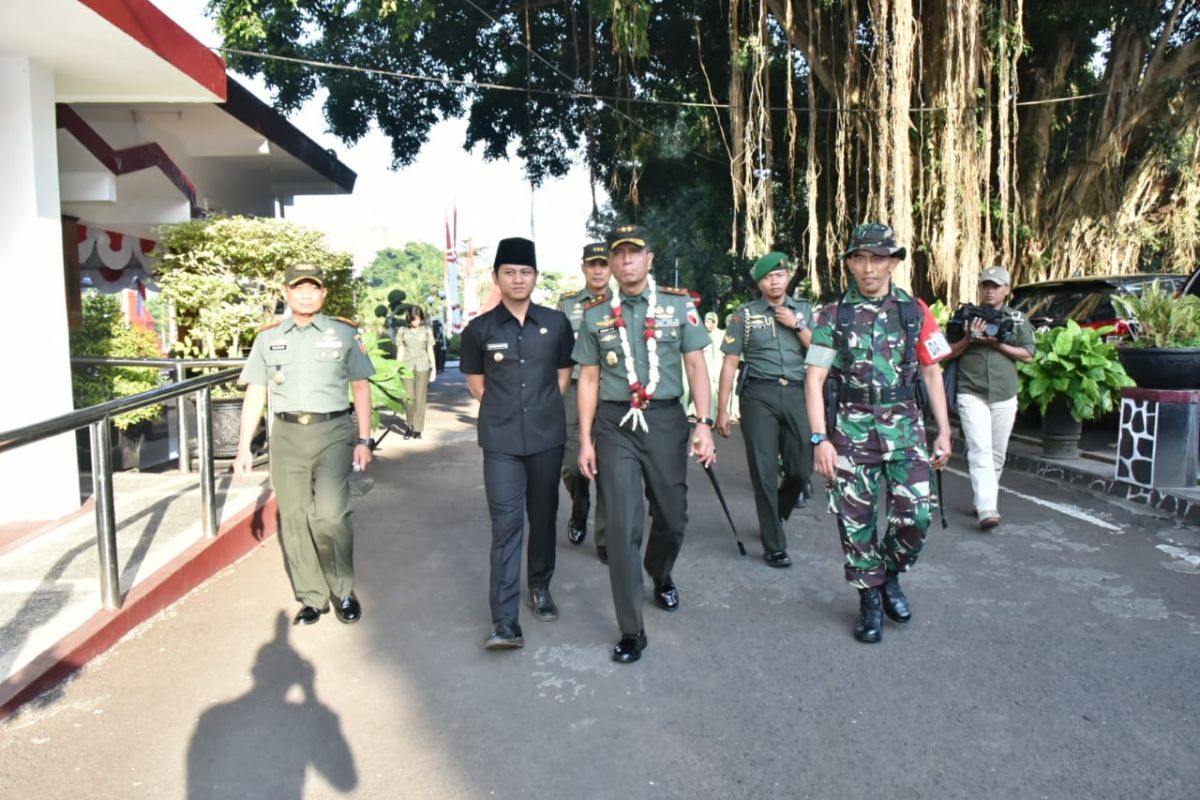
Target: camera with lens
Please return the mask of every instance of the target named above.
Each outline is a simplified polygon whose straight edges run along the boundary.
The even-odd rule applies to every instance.
[[[1010,343],[1013,337],[1015,320],[1007,311],[990,307],[971,304],[964,304],[957,309],[953,317],[947,324],[946,338],[950,342],[957,342],[969,334],[971,338],[994,338],[1003,343]],[[984,323],[982,332],[977,334],[972,331],[976,319],[981,319]]]

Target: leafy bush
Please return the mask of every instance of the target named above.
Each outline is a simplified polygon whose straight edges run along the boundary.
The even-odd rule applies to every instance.
[[[1113,410],[1121,388],[1135,385],[1117,359],[1115,345],[1104,342],[1103,336],[1111,331],[1111,327],[1099,329],[1081,328],[1074,320],[1069,320],[1066,327],[1060,327],[1036,334],[1037,349],[1032,362],[1017,364],[1018,370],[1023,377],[1018,400],[1023,411],[1034,403],[1044,416],[1051,401],[1061,397],[1068,403],[1072,417],[1081,422],[1095,419]]]
[[[161,228],[156,279],[164,297],[174,305],[180,340],[171,343],[171,350],[184,357],[238,357],[252,342],[259,327],[272,320],[283,293],[283,277],[288,266],[301,263],[314,264],[324,270],[328,293],[324,310],[325,314],[353,317],[363,287],[353,275],[350,255],[329,250],[322,233],[278,219],[233,216],[194,220]]]
[[[1132,327],[1133,347],[1177,348],[1200,347],[1200,297],[1189,295],[1177,298],[1156,279],[1138,295],[1129,294],[1114,296],[1112,300],[1114,306],[1123,317],[1137,321]]]
[[[379,427],[379,416],[376,409],[383,407],[390,409],[394,413],[399,414],[403,412],[403,401],[408,398],[401,379],[411,375],[407,367],[395,360],[396,354],[395,345],[384,336],[372,332],[368,332],[363,335],[364,348],[376,371],[369,379],[372,403],[372,427]]]
[[[82,326],[70,334],[71,354],[77,356],[128,358],[163,358],[154,334],[141,328],[126,328],[118,300],[113,296],[90,291],[84,293],[82,300]],[[83,408],[150,390],[162,384],[162,371],[157,368],[102,366],[78,366],[73,369],[73,395],[75,408]],[[164,407],[160,404],[124,413],[113,418],[113,425],[123,431],[140,422],[159,418]]]

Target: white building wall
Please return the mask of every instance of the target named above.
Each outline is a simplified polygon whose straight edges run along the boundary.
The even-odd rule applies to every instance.
[[[0,319],[0,364],[3,370],[3,386],[0,390],[0,430],[10,430],[73,410],[65,298],[56,137],[54,75],[48,68],[23,56],[0,56],[0,173],[0,217],[7,233],[0,238],[0,281],[6,300]],[[81,498],[73,434],[68,434],[0,454],[0,523],[53,519],[78,510]]]

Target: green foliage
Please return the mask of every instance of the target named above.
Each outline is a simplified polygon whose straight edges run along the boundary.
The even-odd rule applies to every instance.
[[[1117,359],[1115,345],[1105,342],[1103,338],[1112,328],[1094,329],[1082,328],[1072,319],[1064,326],[1036,334],[1037,349],[1032,362],[1017,364],[1022,378],[1018,400],[1023,410],[1034,404],[1044,416],[1052,400],[1062,397],[1068,403],[1072,417],[1081,422],[1095,419],[1113,410],[1121,388],[1135,385]]]
[[[928,307],[939,327],[944,331],[952,315],[952,309],[944,302],[940,298]]]
[[[82,300],[82,327],[70,333],[70,349],[73,356],[128,358],[163,358],[153,332],[125,326],[118,300],[113,296],[91,291],[84,293]],[[75,408],[83,408],[153,389],[162,384],[162,371],[158,368],[102,366],[76,366],[73,371],[73,395]],[[158,418],[163,410],[162,405],[155,405],[123,413],[113,418],[114,427],[124,430],[140,422]]]
[[[1189,295],[1177,298],[1156,279],[1138,295],[1115,295],[1111,301],[1123,318],[1135,320],[1137,324],[1133,326],[1134,347],[1172,348],[1200,347],[1200,297]]]
[[[275,318],[275,311],[282,298],[284,273],[290,264],[311,263],[324,269],[328,294],[323,312],[353,318],[362,284],[353,277],[350,255],[330,250],[324,243],[324,234],[283,220],[234,216],[194,220],[161,228],[156,279],[163,296],[174,304],[180,339],[170,344],[173,352],[184,357],[238,357],[251,343],[259,327]]]
[[[372,428],[379,427],[379,408],[387,408],[396,414],[401,414],[407,394],[403,386],[403,379],[411,376],[409,370],[396,360],[395,346],[386,337],[367,331],[363,336],[365,349],[375,368],[375,374],[368,379],[371,389],[372,411]]]

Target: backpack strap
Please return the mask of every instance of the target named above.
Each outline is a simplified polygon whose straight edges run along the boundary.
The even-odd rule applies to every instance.
[[[906,366],[913,364],[916,360],[916,347],[919,339],[921,322],[918,305],[914,299],[898,300],[900,318],[905,331],[906,341],[902,364]]]
[[[836,311],[835,339],[838,346],[841,363],[841,372],[848,374],[852,363],[852,356],[849,348],[847,330],[853,327],[855,314],[855,306],[845,303],[846,293],[843,293],[838,299]]]

